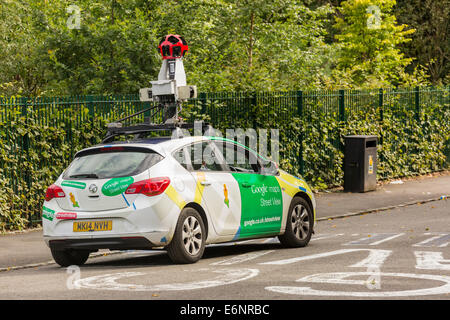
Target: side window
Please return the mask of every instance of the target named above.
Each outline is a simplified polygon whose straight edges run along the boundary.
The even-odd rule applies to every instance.
[[[188,146],[188,150],[190,154],[191,161],[192,167],[194,171],[222,171],[223,169],[215,150],[213,147],[213,145],[208,142],[201,142],[203,143],[198,143]]]
[[[173,157],[186,169],[190,169],[188,159],[186,155],[186,148],[182,148],[178,150],[177,150],[173,153]]]
[[[223,156],[230,170],[230,171],[250,173],[259,173],[259,168],[257,158],[255,154],[247,150],[240,146],[229,143],[216,142],[217,147],[223,152]]]

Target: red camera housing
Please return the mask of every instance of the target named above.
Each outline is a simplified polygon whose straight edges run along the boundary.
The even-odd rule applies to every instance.
[[[188,51],[188,47],[187,43],[184,38],[178,35],[169,34],[169,35],[164,36],[161,40],[159,44],[158,49],[163,59],[175,59],[184,57],[187,51]]]

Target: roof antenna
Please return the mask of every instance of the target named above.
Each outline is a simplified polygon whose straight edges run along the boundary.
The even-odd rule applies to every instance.
[[[163,37],[159,43],[158,50],[163,59],[161,68],[158,76],[158,80],[154,81],[150,81],[152,88],[142,88],[139,92],[141,102],[153,102],[150,107],[115,121],[107,125],[108,129],[106,136],[103,140],[103,144],[113,141],[115,137],[122,135],[135,135],[135,139],[144,138],[148,132],[172,130],[172,137],[179,138],[185,136],[182,129],[194,129],[194,134],[203,133],[210,125],[202,121],[191,123],[184,123],[179,115],[182,109],[182,103],[193,98],[197,98],[197,87],[193,85],[186,85],[186,75],[183,63],[183,59],[189,49],[186,41],[179,35],[170,34]],[[147,120],[140,124],[126,127],[123,127],[122,122],[149,111],[154,111]],[[159,124],[149,123],[153,116],[162,111],[163,124]],[[195,127],[200,125],[200,130],[195,130]]]
[[[144,88],[140,89],[140,100],[147,102],[156,102],[163,111],[163,123],[175,123],[180,121],[178,116],[182,108],[182,103],[188,99],[197,97],[197,87],[192,85],[190,86],[186,85],[186,75],[183,63],[183,59],[189,49],[186,41],[180,35],[169,34],[162,38],[157,48],[163,59],[157,81],[151,81],[152,88]]]

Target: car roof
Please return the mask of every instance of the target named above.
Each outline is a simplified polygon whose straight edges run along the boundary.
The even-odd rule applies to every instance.
[[[135,140],[121,141],[117,141],[96,145],[82,150],[86,150],[96,148],[112,146],[127,146],[146,147],[151,149],[163,155],[164,156],[171,153],[175,150],[184,146],[191,143],[202,141],[215,141],[213,140],[228,142],[241,146],[246,149],[255,153],[262,158],[266,160],[266,158],[260,155],[254,150],[251,149],[240,143],[230,139],[220,137],[210,136],[192,136],[176,138],[172,138],[169,136],[165,136],[163,137],[158,137],[139,139]]]

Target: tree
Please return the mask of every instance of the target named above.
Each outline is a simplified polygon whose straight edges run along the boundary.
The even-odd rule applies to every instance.
[[[338,9],[343,17],[336,17],[335,28],[340,32],[336,36],[340,49],[337,67],[336,77],[338,84],[347,87],[376,87],[401,85],[406,80],[407,76],[403,69],[411,63],[412,59],[404,56],[399,46],[412,40],[406,37],[413,33],[413,29],[406,30],[407,25],[397,25],[395,17],[392,13],[392,9],[395,4],[395,0],[350,0],[342,2]]]
[[[399,22],[402,23],[407,23],[417,31],[412,36],[412,41],[401,45],[407,57],[412,58],[414,62],[409,66],[410,71],[419,66],[425,66],[433,84],[441,84],[445,83],[445,77],[449,75],[450,71],[450,0],[439,1],[431,0],[398,0],[394,10]]]
[[[163,4],[161,30],[181,32],[191,45],[191,53],[187,56],[190,62],[186,64],[191,83],[195,83],[203,90],[225,91],[230,90],[246,91],[259,90],[282,90],[298,88],[313,88],[321,85],[327,81],[330,71],[322,68],[332,53],[331,48],[323,41],[325,30],[322,24],[330,8],[326,6],[311,10],[294,0],[278,0],[269,2],[261,0],[248,1],[226,0],[190,0],[181,2],[167,1]],[[174,21],[174,25],[167,22]]]

